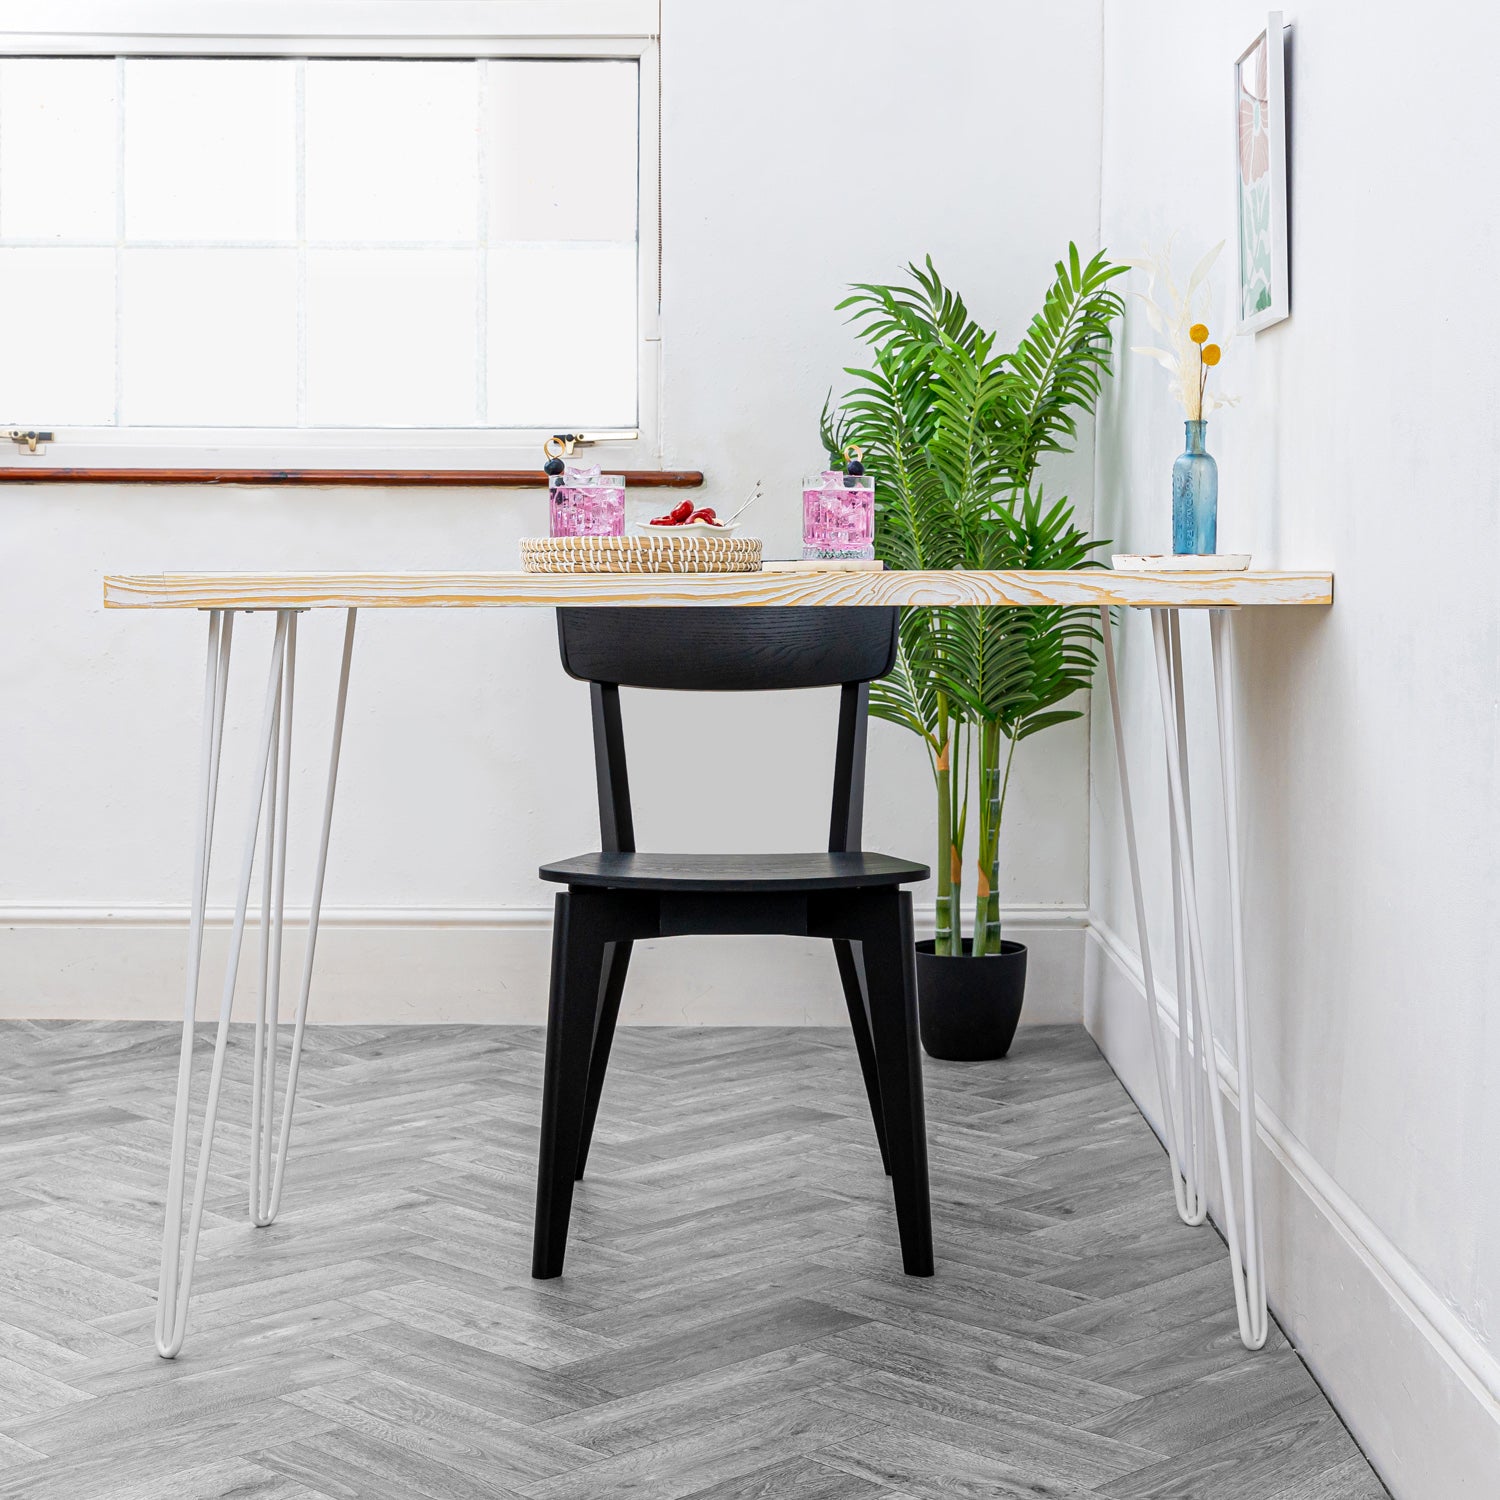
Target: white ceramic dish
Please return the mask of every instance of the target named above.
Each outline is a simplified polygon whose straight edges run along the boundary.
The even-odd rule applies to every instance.
[[[668,525],[652,525],[648,523],[636,523],[635,528],[636,532],[643,535],[706,535],[724,537],[733,535],[738,529],[738,525],[734,523],[712,524],[700,521]]]
[[[1239,572],[1248,570],[1252,557],[1248,554],[1181,555],[1175,554],[1149,555],[1121,554],[1112,556],[1111,565],[1115,570],[1137,572],[1157,571],[1205,572]]]

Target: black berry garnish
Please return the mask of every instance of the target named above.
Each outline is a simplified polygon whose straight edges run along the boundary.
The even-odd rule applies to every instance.
[[[564,461],[559,457],[548,459],[544,465],[544,473],[549,476],[561,475],[564,471]]]
[[[864,475],[865,471],[864,466],[860,460],[854,459],[847,464],[845,472],[849,475],[856,476]]]

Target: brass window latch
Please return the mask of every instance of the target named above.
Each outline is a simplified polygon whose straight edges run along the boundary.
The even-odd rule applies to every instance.
[[[639,430],[621,430],[623,431],[589,433],[583,432],[553,434],[553,438],[562,445],[561,456],[565,458],[572,457],[577,447],[603,443],[607,443],[638,439]]]
[[[38,446],[53,441],[54,434],[49,431],[10,429],[7,434],[10,440],[20,448],[32,454],[35,454],[42,450]]]

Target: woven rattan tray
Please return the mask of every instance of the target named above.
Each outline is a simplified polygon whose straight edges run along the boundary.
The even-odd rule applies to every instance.
[[[523,571],[530,573],[739,573],[760,571],[762,562],[762,545],[759,538],[662,535],[611,537],[527,538],[521,544]]]

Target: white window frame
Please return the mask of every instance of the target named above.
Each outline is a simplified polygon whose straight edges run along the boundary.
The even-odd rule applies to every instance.
[[[639,68],[638,323],[637,427],[589,433],[590,461],[617,467],[656,468],[661,462],[659,0],[128,0],[0,0],[0,56],[198,56],[546,59],[593,58],[635,61]],[[547,432],[537,429],[310,429],[59,427],[36,454],[7,443],[0,459],[7,467],[360,469],[419,470],[536,468]],[[24,419],[44,423],[45,412]]]

